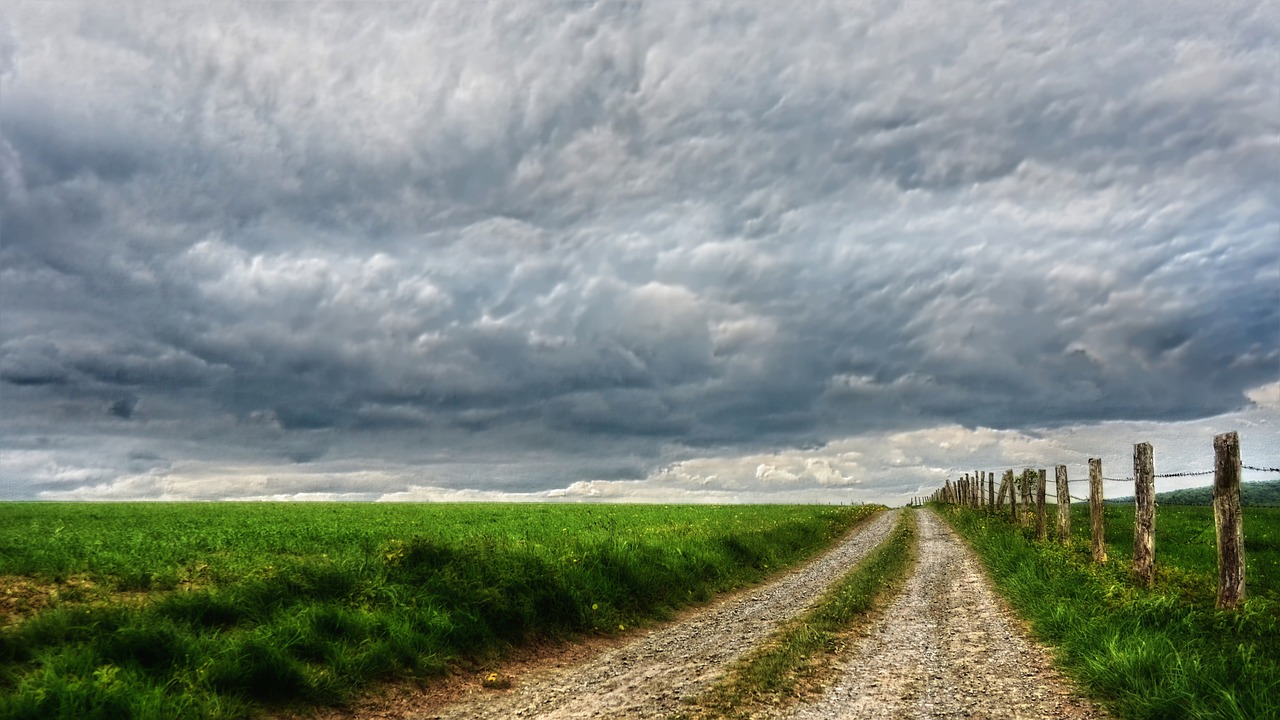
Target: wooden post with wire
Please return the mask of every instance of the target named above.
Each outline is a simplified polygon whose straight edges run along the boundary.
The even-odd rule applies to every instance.
[[[1028,475],[1029,468],[1019,476],[1021,491],[1021,525],[1026,526],[1030,523],[1030,515],[1032,511],[1033,497],[1031,479]]]
[[[1069,543],[1070,533],[1070,517],[1071,501],[1066,465],[1056,465],[1055,474],[1057,497],[1057,537],[1059,542],[1065,544]]]
[[[1015,476],[1012,469],[1005,472],[1008,479],[1011,513],[1011,522],[1015,524],[1021,524],[1021,519],[1019,510],[1018,495]]]
[[[1105,563],[1107,559],[1105,540],[1105,530],[1101,458],[1090,458],[1089,463],[1091,537],[1092,559],[1094,563]]]
[[[1038,480],[1036,494],[1036,536],[1039,541],[1047,539],[1046,511],[1047,471],[1044,469],[1040,469],[1037,474]]]
[[[1154,474],[1152,446],[1148,443],[1139,443],[1134,445],[1135,517],[1132,572],[1142,586],[1150,586],[1154,578],[1155,544],[1154,540],[1155,519]]]
[[[996,510],[994,470],[987,473],[988,481],[988,511],[993,512]]]
[[[1241,464],[1238,434],[1234,431],[1215,436],[1213,442],[1215,461],[1214,490],[1214,518],[1217,540],[1218,578],[1217,608],[1236,609],[1245,596],[1245,559],[1240,492]]]

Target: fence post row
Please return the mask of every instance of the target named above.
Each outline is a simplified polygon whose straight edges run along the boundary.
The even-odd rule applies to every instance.
[[[1235,609],[1246,598],[1245,557],[1240,486],[1242,469],[1238,433],[1230,432],[1214,436],[1213,443],[1215,460],[1213,492],[1213,503],[1219,573],[1217,603],[1218,608]],[[965,474],[953,484],[950,478],[927,498],[912,498],[912,505],[922,505],[927,501],[964,505],[994,513],[1001,510],[1007,494],[1010,506],[1010,522],[1025,527],[1029,526],[1034,505],[1036,538],[1047,541],[1046,513],[1047,469],[1028,469],[1018,475],[1011,469],[1003,472],[997,496],[994,472],[980,471]],[[1155,551],[1155,479],[1153,453],[1151,443],[1138,443],[1133,446],[1133,470],[1135,511],[1132,574],[1140,585],[1149,587],[1154,581]],[[1091,556],[1094,563],[1107,563],[1102,463],[1101,458],[1090,458],[1088,462]],[[1070,507],[1072,500],[1066,464],[1055,465],[1058,543],[1070,544]]]
[[[1235,609],[1245,596],[1245,564],[1240,492],[1241,466],[1238,435],[1235,431],[1215,436],[1213,443],[1215,457],[1214,510],[1219,575],[1217,607]]]
[[[1154,541],[1155,515],[1153,456],[1152,447],[1149,443],[1139,443],[1134,445],[1135,517],[1132,571],[1141,585],[1148,586],[1152,583],[1154,575],[1155,546]]]

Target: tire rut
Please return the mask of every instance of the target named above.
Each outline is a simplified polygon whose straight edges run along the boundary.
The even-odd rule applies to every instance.
[[[451,706],[405,715],[416,720],[494,720],[512,718],[662,718],[684,708],[683,700],[699,693],[722,675],[728,665],[766,638],[780,623],[806,610],[827,588],[886,538],[897,520],[900,510],[882,513],[844,539],[834,549],[769,584],[745,591],[697,612],[692,617],[652,631],[626,645],[605,652],[586,663],[568,668],[540,671],[527,676],[509,691],[479,693]]]
[[[928,509],[917,514],[920,540],[919,560],[906,588],[841,663],[841,679],[816,701],[792,709],[783,716],[798,720],[955,718],[1064,719],[1078,720],[1107,717],[1102,711],[1074,693],[1052,666],[1045,650],[1027,638],[994,593],[975,555],[944,521]]]

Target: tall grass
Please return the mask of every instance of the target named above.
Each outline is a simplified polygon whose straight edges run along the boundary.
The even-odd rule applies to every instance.
[[[1212,511],[1207,508],[1160,508],[1157,523],[1157,576],[1152,589],[1141,589],[1130,579],[1133,509],[1107,508],[1108,564],[1092,565],[1088,542],[1087,506],[1073,507],[1073,532],[1070,546],[1035,541],[1030,533],[991,515],[954,507],[940,508],[952,525],[972,543],[1000,589],[1040,639],[1055,647],[1061,665],[1121,717],[1177,720],[1182,718],[1251,720],[1280,717],[1280,603],[1275,582],[1276,533],[1280,512],[1259,508],[1246,511],[1246,535],[1252,545],[1250,597],[1238,612],[1215,610],[1216,555],[1213,550]]]
[[[247,718],[264,706],[341,703],[369,682],[392,677],[431,677],[458,663],[479,662],[529,638],[618,631],[751,582],[813,553],[874,512],[868,508],[775,506],[329,505],[76,505],[0,504],[0,581],[25,588],[36,611],[14,611],[0,634],[0,718]]]

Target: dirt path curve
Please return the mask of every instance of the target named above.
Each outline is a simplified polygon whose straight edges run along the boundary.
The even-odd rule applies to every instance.
[[[833,582],[883,540],[894,526],[899,512],[884,512],[856,531],[830,552],[768,584],[736,595],[700,611],[683,620],[651,632],[626,645],[605,652],[582,665],[561,669],[547,669],[524,678],[508,692],[481,692],[454,705],[408,716],[416,719],[505,720],[512,718],[662,718],[683,708],[681,699],[698,693],[724,672],[725,666],[761,641],[783,620],[792,617],[810,605]]]
[[[1029,640],[995,595],[970,548],[937,516],[930,510],[918,512],[920,559],[907,587],[842,662],[842,678],[816,702],[795,708],[789,716],[795,720],[943,718],[1076,719],[1107,717],[1102,712],[1074,694],[1051,666],[1047,651]]]

